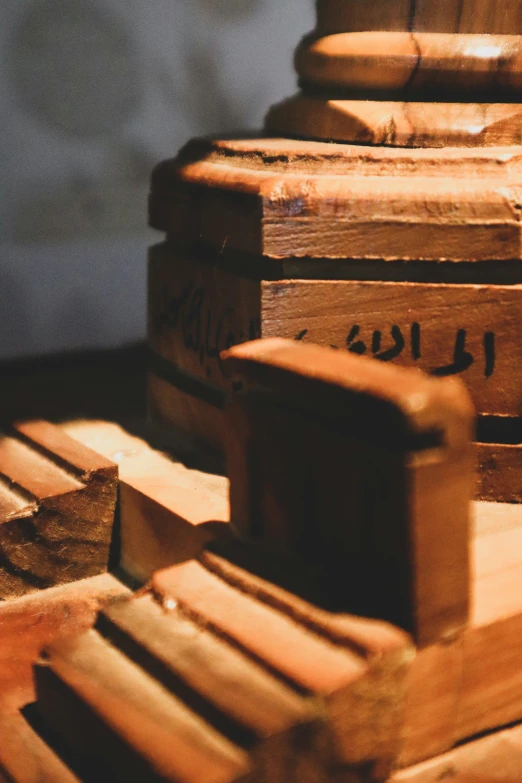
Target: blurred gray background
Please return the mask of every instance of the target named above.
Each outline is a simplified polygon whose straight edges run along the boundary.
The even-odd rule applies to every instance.
[[[170,156],[191,136],[259,127],[269,105],[296,90],[291,56],[298,39],[314,26],[312,0],[0,0],[0,154],[2,178],[0,200],[0,360],[41,355],[79,349],[121,346],[142,339],[145,333],[145,281],[147,245],[162,238],[146,228],[146,197],[150,172],[156,162]]]

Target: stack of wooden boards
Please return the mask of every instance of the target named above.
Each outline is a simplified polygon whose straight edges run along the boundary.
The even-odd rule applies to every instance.
[[[482,780],[516,783],[522,772],[522,733],[518,725],[500,732],[500,727],[522,720],[522,517],[516,504],[472,503],[471,408],[466,390],[458,381],[437,379],[328,350],[274,340],[237,347],[222,358],[227,370],[250,389],[230,402],[230,507],[233,525],[242,532],[243,544],[227,536],[226,480],[191,471],[154,452],[113,425],[81,423],[65,427],[66,432],[120,465],[121,559],[148,585],[134,594],[109,574],[11,601],[0,608],[0,702],[0,779],[18,782],[118,779],[210,783],[273,781],[432,783],[451,773],[456,783]],[[373,617],[400,617],[417,642],[416,652],[405,632],[380,620],[365,620],[349,614],[373,579],[380,589],[371,591]],[[308,508],[302,508],[297,481],[308,459],[313,470],[306,475]],[[354,567],[359,580],[370,572],[363,591],[349,578]],[[319,599],[312,602],[306,594],[321,586]],[[333,582],[317,566],[327,561]],[[308,546],[310,535],[317,537],[317,552]],[[469,742],[477,734],[494,731],[489,737]],[[32,681],[29,671],[41,650]],[[362,567],[349,554],[353,546]]]
[[[197,447],[224,454],[224,399],[239,387],[226,378],[219,353],[234,344],[258,337],[278,336],[328,346],[424,370],[437,376],[459,375],[468,385],[479,416],[480,498],[521,502],[522,407],[518,324],[522,316],[520,192],[522,166],[520,128],[521,38],[519,2],[502,0],[464,0],[460,3],[419,0],[319,0],[317,29],[299,45],[296,62],[302,92],[269,112],[266,125],[268,137],[192,141],[175,159],[161,164],[152,175],[149,224],[165,233],[166,240],[149,251],[150,408],[155,419]]]

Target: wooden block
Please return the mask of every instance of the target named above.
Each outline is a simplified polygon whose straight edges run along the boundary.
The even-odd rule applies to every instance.
[[[499,103],[442,103],[329,99],[297,95],[273,107],[268,113],[265,124],[269,133],[276,135],[299,135],[309,139],[377,145],[382,144],[401,147],[461,147],[509,146],[519,143],[522,110],[519,104]]]
[[[226,531],[229,519],[228,480],[222,476],[213,475],[189,468],[150,447],[145,441],[130,434],[114,423],[99,421],[80,421],[63,424],[63,430],[82,444],[95,450],[118,465],[120,480],[120,566],[137,580],[146,582],[155,570],[196,556],[210,539]]]
[[[56,643],[46,650],[45,658],[35,669],[39,709],[45,720],[68,742],[75,752],[93,764],[97,764],[105,774],[131,781],[165,781],[193,783],[227,783],[234,781],[248,783],[257,779],[251,770],[247,755],[219,734],[158,683],[95,632],[90,631],[75,639]]]
[[[450,0],[382,0],[369,4],[364,0],[318,0],[318,30],[325,33],[372,30],[426,31],[440,33],[485,34],[517,34],[521,32],[520,13],[520,0],[514,0],[508,3],[501,0],[463,0],[458,5]]]
[[[230,402],[228,466],[231,483],[231,522],[245,536],[296,555],[319,569],[330,600],[338,609],[385,619],[411,631],[421,646],[460,633],[467,620],[469,582],[468,555],[470,499],[473,488],[473,411],[465,387],[453,379],[431,379],[424,375],[326,349],[273,339],[237,346],[222,356],[232,376],[267,390],[266,394],[247,394]]]
[[[79,780],[32,729],[18,712],[0,711],[0,781],[7,783],[79,783]]]
[[[370,97],[373,91],[402,91],[402,97],[415,95],[427,98],[438,94],[444,100],[450,100],[460,94],[470,101],[482,94],[488,100],[499,100],[510,94],[514,97],[522,84],[522,38],[514,35],[495,36],[377,31],[339,34],[304,41],[297,51],[296,58],[297,72],[307,89],[330,89],[330,97],[343,98],[343,91],[365,90],[366,97]]]
[[[260,255],[279,265],[281,259],[304,259],[428,260],[475,261],[512,260],[521,258],[520,223],[518,219],[520,148],[484,149],[411,149],[325,143],[277,139],[193,141],[177,157],[158,166],[151,179],[150,224],[177,240],[207,247],[209,263],[246,253],[253,255],[256,266]],[[244,268],[248,269],[253,259],[243,258]],[[330,266],[328,277],[343,277],[332,272]],[[298,133],[307,134],[304,125]],[[507,112],[518,110],[515,104]],[[303,276],[294,270],[293,277]],[[382,106],[376,115],[382,117]]]
[[[100,608],[109,598],[126,593],[124,585],[108,573],[62,586],[39,591],[38,593],[0,604],[0,702],[14,712],[35,700],[32,666],[43,647],[59,637],[77,634],[91,627]]]
[[[442,755],[410,768],[396,772],[389,778],[388,783],[439,783],[446,779],[455,783],[514,783],[519,780],[522,767],[522,727],[518,725],[511,728],[495,732],[489,736],[469,742]]]
[[[402,690],[405,676],[413,653],[404,633],[384,624],[323,612],[279,588],[218,557],[207,554],[201,564],[194,561],[158,572],[153,577],[153,590],[166,607],[172,606],[205,628],[230,641],[244,653],[296,690],[314,698],[326,716],[334,738],[339,776],[352,774],[354,779],[382,780],[399,749],[402,714]]]
[[[520,668],[522,649],[522,560],[520,556],[522,537],[522,514],[518,506],[504,503],[475,503],[475,527],[471,542],[471,610],[470,623],[460,638],[448,645],[433,645],[419,651],[410,669],[403,746],[399,761],[401,766],[407,767],[448,750],[457,743],[522,719],[522,680]]]
[[[98,618],[97,628],[109,640],[175,694],[216,729],[250,753],[259,778],[267,783],[289,783],[302,780],[329,781],[333,758],[330,738],[315,703],[279,680],[269,671],[205,627],[197,624],[178,611],[168,610],[168,601],[161,604],[150,595],[112,603]]]
[[[10,598],[42,588],[91,576],[107,570],[116,503],[117,481],[117,466],[77,443],[56,427],[42,420],[15,425],[11,434],[5,435],[0,441],[0,545],[2,552],[0,560],[0,597]]]

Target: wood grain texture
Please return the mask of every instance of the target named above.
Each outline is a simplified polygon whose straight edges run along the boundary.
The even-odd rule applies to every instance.
[[[522,448],[521,444],[483,443],[477,443],[477,454],[479,469],[479,482],[477,490],[478,499],[486,501],[512,503],[522,503]]]
[[[77,634],[91,626],[101,605],[111,597],[124,593],[127,589],[117,580],[107,573],[59,587],[42,590],[37,593],[0,604],[0,702],[14,712],[35,699],[32,665],[42,648],[60,636]]]
[[[296,70],[306,86],[331,90],[363,90],[406,91],[410,95],[424,91],[425,96],[436,90],[444,90],[444,100],[448,101],[458,92],[470,101],[479,94],[487,96],[494,88],[496,101],[509,94],[515,97],[522,84],[522,38],[514,35],[492,36],[397,32],[364,32],[332,35],[304,42],[298,49],[296,55]]]
[[[250,783],[255,779],[251,774],[247,755],[216,732],[155,680],[108,643],[94,631],[88,631],[80,637],[55,643],[46,649],[45,658],[35,668],[39,709],[43,717],[71,746],[78,754],[108,774],[130,781],[148,780],[152,783],[163,781],[190,783]]]
[[[264,667],[292,686],[314,697],[326,716],[333,734],[339,772],[366,780],[382,779],[397,752],[402,711],[402,685],[411,657],[411,649],[404,634],[388,626],[341,616],[333,618],[262,580],[251,578],[247,572],[214,557],[199,563],[192,562],[156,573],[153,579],[153,589],[166,606],[172,600],[180,611],[233,644]]]
[[[196,556],[207,542],[226,529],[229,519],[228,480],[221,476],[215,476],[192,469],[153,449],[143,440],[132,435],[112,422],[78,420],[61,425],[63,430],[82,444],[95,450],[118,465],[120,480],[120,552],[119,566],[139,581],[146,582],[155,570]]]
[[[361,355],[372,356],[408,367],[416,367],[436,376],[459,375],[467,385],[478,413],[482,414],[518,416],[522,414],[521,380],[516,369],[522,365],[522,353],[519,354],[518,325],[522,317],[522,285],[497,286],[336,281],[282,281],[262,283],[262,336],[280,336],[338,348]]]
[[[406,767],[446,751],[460,741],[522,719],[522,681],[519,662],[522,654],[522,563],[519,556],[522,537],[522,515],[518,506],[504,503],[475,502],[475,527],[471,542],[471,611],[470,624],[459,639],[448,645],[434,645],[419,651],[410,670],[403,746],[399,766]]]
[[[310,780],[327,783],[333,759],[331,740],[316,704],[281,681],[255,661],[204,627],[198,625],[179,611],[168,609],[168,599],[161,604],[151,594],[112,603],[98,618],[97,628],[109,640],[214,727],[218,731],[248,750],[257,772],[257,779],[271,783],[289,783]]]
[[[372,30],[422,31],[440,33],[483,34],[522,34],[521,11],[520,0],[507,3],[502,0],[464,0],[459,3],[448,0],[375,0],[369,4],[364,0],[318,0],[318,30],[323,33],[329,33]]]
[[[107,569],[116,502],[117,482],[117,466],[77,443],[48,422],[37,421],[15,425],[11,433],[0,437],[0,596],[5,599],[21,595],[38,589],[92,576]]]
[[[521,139],[520,126],[522,110],[518,104],[500,103],[442,103],[328,99],[298,95],[273,107],[268,113],[265,125],[270,134],[297,136],[317,140],[405,147],[465,147],[506,146],[520,144]]]
[[[453,380],[431,379],[426,376],[335,351],[274,338],[237,346],[222,356],[228,371],[248,384],[262,387],[268,394],[249,393],[230,402],[230,414],[228,468],[231,481],[231,521],[244,535],[299,556],[320,569],[327,591],[337,608],[391,621],[413,633],[420,646],[459,634],[467,619],[469,579],[468,563],[469,507],[474,484],[472,446],[473,410],[464,386]]]
[[[489,736],[467,743],[442,755],[408,769],[397,772],[390,777],[388,783],[438,783],[447,779],[453,783],[513,783],[519,779],[522,766],[522,727],[518,725],[511,728],[495,732]]]
[[[150,204],[150,225],[182,241],[207,245],[223,257],[243,251],[272,259],[350,259],[486,261],[520,259],[521,253],[518,179],[522,160],[519,147],[495,149],[408,149],[335,144],[278,139],[254,139],[242,141],[224,140],[191,142],[175,159],[159,165],[152,177]],[[190,212],[191,218],[179,219],[180,210]]]

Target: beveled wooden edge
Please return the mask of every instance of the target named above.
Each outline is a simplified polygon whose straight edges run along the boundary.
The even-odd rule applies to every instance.
[[[281,338],[268,338],[238,345],[222,353],[222,360],[229,373],[236,375],[251,384],[257,384],[296,399],[306,397],[306,406],[315,405],[339,416],[341,421],[347,404],[366,397],[384,401],[399,410],[411,432],[418,433],[434,430],[442,431],[445,447],[458,448],[471,443],[474,427],[474,409],[469,395],[463,383],[456,379],[437,379],[402,368],[376,362],[366,358],[310,344],[305,344]]]
[[[379,145],[414,147],[482,147],[520,144],[521,139],[520,125],[522,108],[519,104],[499,103],[437,103],[359,100],[332,100],[298,95],[272,107],[265,120],[267,132],[319,140]]]

